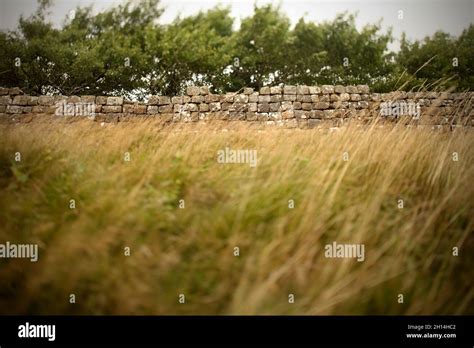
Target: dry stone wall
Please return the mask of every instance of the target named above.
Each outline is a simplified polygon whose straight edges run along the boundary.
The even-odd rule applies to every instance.
[[[179,121],[190,122],[215,119],[232,121],[236,120],[305,128],[324,126],[340,126],[355,120],[367,122],[376,118],[389,121],[398,121],[402,120],[422,125],[443,125],[474,126],[474,114],[472,108],[473,92],[458,93],[438,92],[404,92],[400,91],[382,94],[370,92],[369,87],[365,85],[351,86],[332,85],[312,86],[292,86],[291,85],[262,87],[258,92],[251,88],[244,88],[234,93],[212,94],[207,86],[191,86],[187,88],[186,95],[172,96],[151,95],[146,102],[132,102],[121,97],[105,96],[27,96],[18,88],[0,88],[0,121],[16,122],[29,121],[36,117],[86,117],[92,120],[104,122],[128,121],[135,118],[146,117],[156,117],[168,121]]]

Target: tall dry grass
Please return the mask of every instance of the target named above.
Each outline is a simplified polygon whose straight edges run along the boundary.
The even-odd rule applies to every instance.
[[[441,314],[473,314],[474,244],[474,136],[472,131],[438,132],[402,127],[349,127],[333,133],[314,130],[255,129],[235,122],[225,126],[178,125],[164,127],[160,123],[146,122],[100,126],[93,122],[1,126],[0,143],[0,242],[38,243],[40,247],[39,261],[0,259],[0,314]],[[325,258],[323,246],[334,241],[341,243],[364,243],[366,260]],[[258,165],[217,163],[217,151],[224,148],[257,150]],[[186,295],[186,304],[178,303],[178,294]],[[76,199],[76,209],[69,209],[69,199]],[[22,154],[21,162],[13,161],[16,151]],[[76,304],[69,303],[69,294],[76,294]],[[124,161],[124,152],[130,152],[131,162]],[[131,256],[124,256],[124,247],[130,247]],[[290,293],[295,295],[295,303],[287,302]],[[459,256],[453,256],[453,247],[459,247]],[[398,294],[404,294],[404,303],[398,303]],[[289,209],[288,200],[294,200],[295,208]],[[240,248],[240,256],[233,255],[236,246]],[[398,207],[398,199],[403,199],[403,210]],[[453,161],[453,152],[458,153],[459,161]],[[181,198],[185,203],[184,209],[178,208]],[[345,151],[350,159],[344,162]]]

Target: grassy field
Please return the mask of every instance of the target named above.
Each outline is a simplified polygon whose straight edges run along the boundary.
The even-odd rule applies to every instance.
[[[267,128],[260,130],[236,123],[223,126],[184,125],[164,126],[154,121],[100,126],[97,122],[81,121],[73,123],[2,125],[0,129],[0,242],[39,244],[39,260],[0,259],[0,314],[474,314],[474,145],[473,131],[441,132],[402,127],[345,128],[335,132],[310,130]],[[364,262],[351,258],[325,258],[324,246],[333,242],[365,244]],[[224,148],[257,150],[257,165],[217,162],[217,153]],[[453,256],[453,247],[459,248],[459,256]],[[180,294],[185,295],[185,303],[178,302]],[[21,161],[15,161],[16,152],[21,153]],[[75,303],[70,303],[70,294],[75,294]]]

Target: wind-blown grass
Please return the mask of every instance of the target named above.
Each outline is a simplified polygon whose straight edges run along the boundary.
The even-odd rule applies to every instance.
[[[474,244],[474,136],[472,131],[440,132],[403,127],[365,128],[349,127],[332,133],[315,130],[256,129],[236,123],[225,126],[177,125],[164,127],[156,121],[99,126],[96,122],[83,121],[70,124],[61,123],[0,126],[0,243],[38,243],[40,248],[39,261],[0,259],[0,314],[473,314]],[[334,241],[341,243],[364,243],[366,260],[325,258],[324,246]],[[217,163],[217,151],[226,148],[257,150],[258,165]],[[185,305],[178,302],[179,293],[187,296]],[[76,294],[76,304],[69,303],[69,294]],[[288,303],[288,294],[295,294],[295,303]],[[21,162],[15,162],[15,152],[21,152]],[[76,209],[69,209],[70,199],[75,199]],[[124,152],[130,152],[130,162],[124,161]],[[124,256],[124,247],[129,247],[132,255]],[[234,247],[240,247],[240,256],[234,256]],[[459,256],[453,256],[453,247],[459,247]],[[398,303],[398,294],[404,294],[404,303]],[[403,210],[398,207],[398,199],[403,199]],[[294,209],[289,208],[289,200],[295,200]],[[459,161],[453,161],[453,152],[458,153]],[[179,208],[180,200],[184,200],[184,209]],[[345,151],[350,159],[344,162]]]

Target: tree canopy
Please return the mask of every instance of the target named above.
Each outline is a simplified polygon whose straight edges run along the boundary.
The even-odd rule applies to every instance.
[[[51,0],[40,0],[37,11],[28,18],[21,17],[16,30],[0,32],[0,86],[18,86],[30,94],[47,94],[81,95],[85,94],[130,95],[141,98],[148,94],[172,95],[182,92],[187,85],[194,84],[210,85],[216,92],[235,91],[245,86],[257,88],[269,84],[369,84],[373,90],[384,91],[400,88],[407,89],[425,86],[456,87],[460,90],[473,89],[474,81],[474,25],[469,26],[457,39],[442,31],[420,41],[409,42],[403,35],[399,53],[390,52],[387,47],[393,39],[391,32],[382,32],[380,23],[368,25],[358,31],[353,14],[340,14],[332,21],[320,23],[309,22],[302,18],[293,26],[279,8],[271,5],[255,6],[253,15],[241,20],[240,28],[236,28],[229,8],[219,7],[184,18],[179,17],[169,24],[162,24],[160,18],[163,12],[158,0],[141,0],[138,4],[129,2],[94,15],[92,7],[79,7],[65,19],[61,27],[57,28],[45,19]]]

